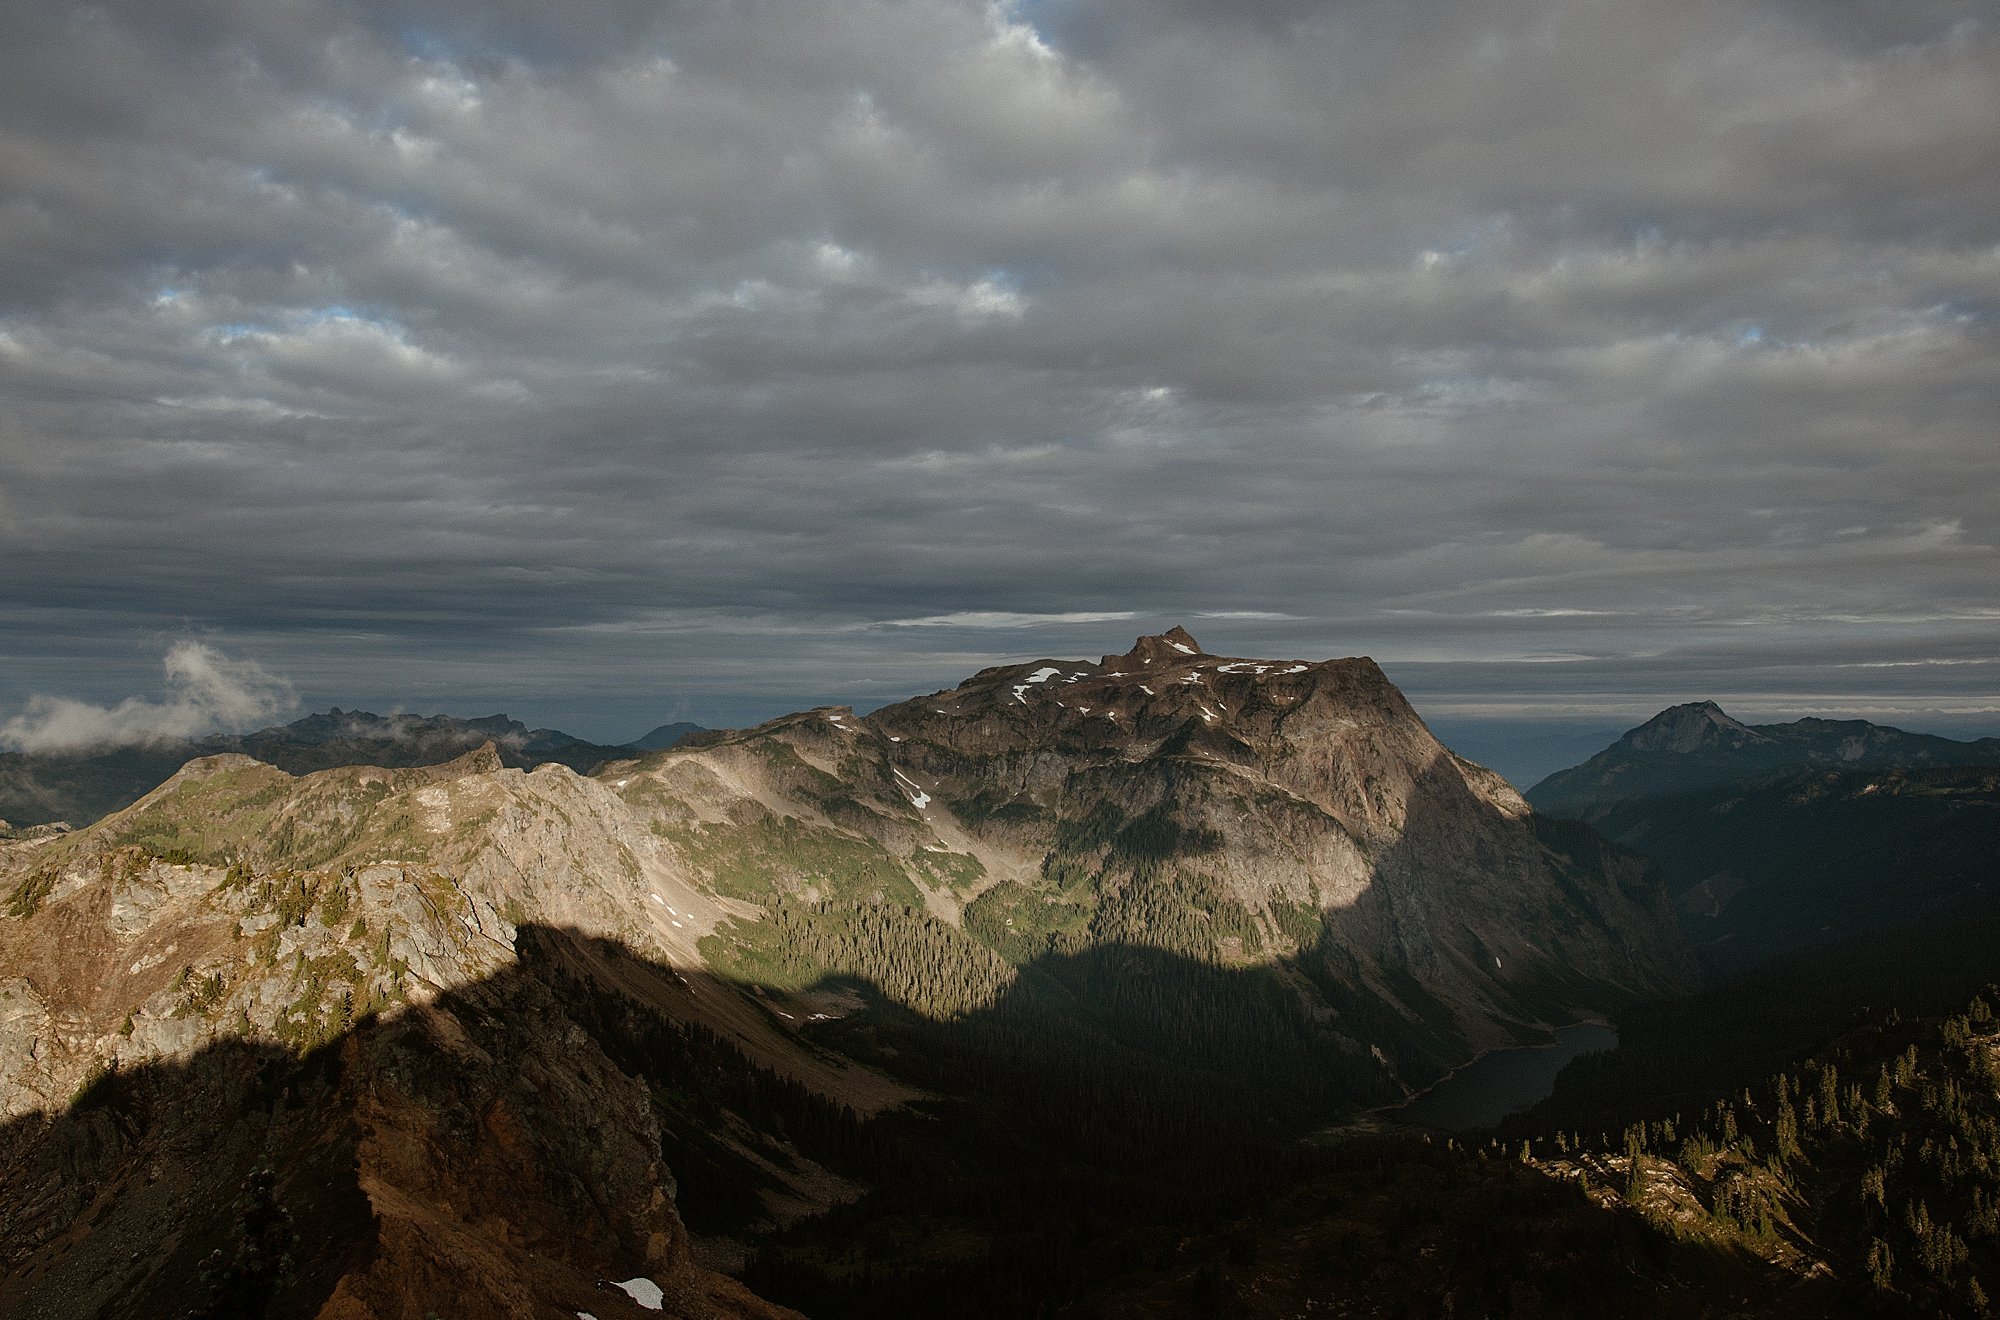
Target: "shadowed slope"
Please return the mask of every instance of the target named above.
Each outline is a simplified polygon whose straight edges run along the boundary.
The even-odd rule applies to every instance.
[[[587,1310],[604,1319],[645,1313],[606,1281],[648,1277],[664,1290],[668,1314],[695,1317],[784,1315],[694,1263],[674,1201],[676,1182],[662,1159],[662,1114],[654,1084],[700,1093],[724,1072],[737,1090],[798,1099],[785,1084],[756,1070],[711,1034],[674,1024],[672,973],[575,933],[529,926],[519,933],[520,962],[419,1004],[365,1020],[305,1054],[225,1034],[184,1059],[97,1073],[63,1113],[22,1115],[0,1130],[0,1178],[9,1190],[0,1214],[0,1313],[23,1316],[200,1315],[206,1257],[233,1252],[234,1199],[250,1169],[268,1166],[297,1238],[266,1315],[420,1320],[427,1315],[539,1316]],[[652,1083],[623,1070],[572,1012],[587,964],[619,964],[625,987],[649,987],[664,1003],[623,996],[628,1012],[655,1021]]]

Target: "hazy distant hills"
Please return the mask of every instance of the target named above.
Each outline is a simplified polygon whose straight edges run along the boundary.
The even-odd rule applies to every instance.
[[[87,749],[71,753],[0,753],[0,819],[19,827],[63,820],[78,827],[127,806],[197,757],[240,752],[295,775],[347,765],[406,767],[444,763],[492,742],[504,764],[525,768],[552,761],[583,771],[638,748],[662,747],[700,726],[665,724],[629,747],[594,744],[553,729],[531,729],[503,714],[472,718],[443,715],[379,714],[335,708],[287,724],[240,735],[218,735],[135,746]]]
[[[1688,931],[1712,962],[1726,971],[1831,938],[1926,918],[2000,884],[2000,738],[1959,741],[1858,721],[1802,720],[1787,724],[1745,726],[1710,701],[1673,706],[1581,765],[1549,777],[1526,794],[1538,810],[1587,822],[1613,840],[1651,856],[1663,869]]]
[[[1425,719],[1439,740],[1464,758],[1500,773],[1519,789],[1532,785],[1595,754],[1620,735],[1619,726],[1523,724],[1517,721],[1449,717]]]
[[[692,734],[706,731],[703,726],[688,722],[673,722],[658,727],[627,745],[632,748],[647,751],[663,750],[673,746],[682,738]]]

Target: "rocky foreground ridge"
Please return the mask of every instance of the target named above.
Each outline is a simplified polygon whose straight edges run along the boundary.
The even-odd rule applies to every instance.
[[[926,1039],[1018,1074],[1009,1023],[1077,1041],[1080,1057],[1207,1085],[1263,1070],[1307,1112],[1391,1101],[1482,1049],[1689,984],[1695,971],[1657,880],[1640,859],[1537,816],[1502,779],[1447,752],[1370,660],[1254,661],[1208,655],[1179,628],[1098,662],[1049,661],[989,669],[953,689],[864,715],[824,708],[580,773],[556,764],[510,769],[491,748],[426,769],[339,768],[297,777],[240,755],[198,759],[137,803],[83,831],[0,842],[0,1182],[0,1313],[85,1316],[175,1306],[215,1290],[216,1260],[242,1254],[232,1203],[253,1167],[268,1166],[299,1230],[274,1315],[641,1314],[621,1280],[644,1279],[678,1315],[776,1314],[698,1260],[676,1208],[675,1158],[746,1171],[771,1224],[857,1194],[760,1115],[785,1113],[790,1133],[844,1130],[964,1072],[916,1075]],[[933,1032],[868,1050],[874,1023]]]

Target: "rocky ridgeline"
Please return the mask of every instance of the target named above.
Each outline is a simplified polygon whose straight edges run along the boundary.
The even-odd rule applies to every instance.
[[[0,1205],[0,1314],[183,1313],[213,1290],[203,1263],[230,1250],[240,1191],[254,1168],[274,1167],[279,1198],[300,1228],[283,1286],[327,1317],[644,1313],[615,1280],[659,1288],[666,1311],[687,1316],[782,1314],[693,1262],[651,1095],[574,1016],[591,968],[619,987],[617,1003],[664,1029],[704,1020],[784,1050],[778,1033],[727,995],[668,972],[718,910],[651,858],[641,865],[591,810],[625,811],[614,794],[560,766],[534,775],[503,767],[489,749],[445,767],[400,771],[343,769],[297,779],[237,755],[197,760],[128,811],[75,834],[46,833],[6,845],[6,919],[0,919]]]

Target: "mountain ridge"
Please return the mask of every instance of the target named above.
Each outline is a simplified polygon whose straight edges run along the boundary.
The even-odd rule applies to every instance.
[[[1977,899],[1990,889],[1991,859],[2000,848],[2000,738],[1959,741],[1856,720],[1803,719],[1785,724],[1743,725],[1711,703],[1689,703],[1663,711],[1581,765],[1544,779],[1526,795],[1538,810],[1581,821],[1659,862],[1689,935],[1720,970],[1733,971],[1816,943],[1920,919],[1927,913]]]
[[[504,714],[476,717],[376,713],[336,707],[245,734],[218,734],[56,753],[0,752],[0,815],[26,826],[63,822],[72,826],[85,825],[132,803],[188,761],[207,755],[242,753],[296,774],[358,763],[391,766],[442,763],[492,740],[505,762],[525,769],[552,760],[584,772],[606,760],[630,755],[634,745],[597,745],[555,729],[532,729]],[[675,729],[684,734],[697,726],[668,725],[655,730],[647,738]]]
[[[1864,721],[1809,717],[1782,724],[1748,725],[1731,717],[1711,700],[1671,706],[1630,731],[1581,764],[1548,776],[1526,791],[1525,798],[1539,810],[1584,819],[1618,801],[1714,788],[1780,772],[1815,768],[1858,769],[2000,764],[2000,736],[1964,741]]]

